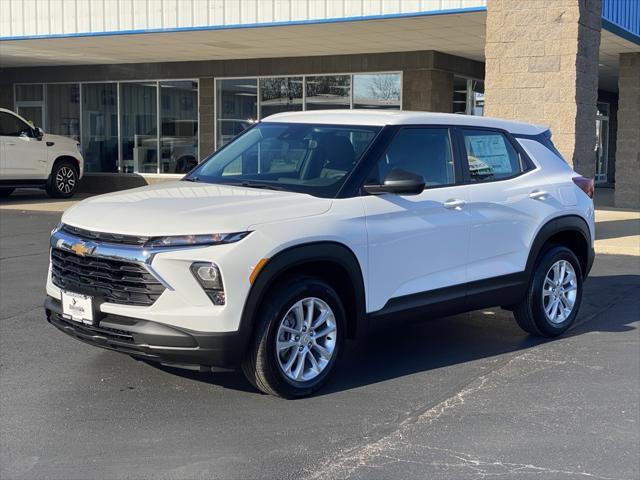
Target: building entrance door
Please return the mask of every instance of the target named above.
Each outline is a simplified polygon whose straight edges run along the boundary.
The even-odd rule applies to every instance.
[[[609,127],[609,114],[610,104],[603,102],[598,102],[597,106],[596,127],[596,157],[595,180],[596,183],[603,183],[607,182],[608,159]]]

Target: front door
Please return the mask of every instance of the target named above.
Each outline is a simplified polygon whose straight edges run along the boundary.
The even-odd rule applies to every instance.
[[[465,208],[466,197],[465,186],[456,184],[456,170],[453,159],[451,133],[448,128],[424,127],[404,127],[397,132],[391,144],[370,175],[369,183],[381,183],[390,170],[396,168],[422,175],[427,186],[420,195],[370,195],[362,197],[366,218],[366,226],[368,238],[368,312],[381,310],[390,299],[465,283],[470,223]]]
[[[13,114],[6,112],[0,112],[0,142],[2,143],[3,157],[2,171],[3,179],[10,180],[23,180],[46,179],[48,173],[46,159],[45,143],[35,138],[31,126]]]

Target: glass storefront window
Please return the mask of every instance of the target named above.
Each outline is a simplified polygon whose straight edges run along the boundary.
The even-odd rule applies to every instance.
[[[302,77],[275,77],[260,79],[260,117],[265,118],[270,115],[281,112],[288,111],[299,111],[303,109],[303,81]]]
[[[350,108],[351,102],[351,75],[336,75],[334,76],[314,76],[306,77],[306,110],[331,109],[346,109]]]
[[[160,121],[161,125],[160,148],[161,153],[160,162],[160,173],[186,173],[194,167],[198,162],[198,83],[193,81],[169,81],[160,83]]]
[[[15,91],[16,99],[16,112],[24,118],[34,126],[39,127],[43,127],[44,121],[44,108],[43,101],[44,99],[43,84],[23,84],[21,85],[16,85]]]
[[[484,82],[477,80],[471,80],[471,89],[472,99],[470,107],[470,115],[482,116],[484,112]]]
[[[117,100],[117,83],[112,83],[82,84],[82,123],[81,144],[87,172],[118,172],[118,123]]]
[[[258,80],[254,78],[252,79],[227,79],[218,81],[217,88],[217,122],[216,127],[218,148],[224,145],[255,122],[258,118],[257,103],[257,96]]]
[[[41,84],[20,84],[16,86],[15,94],[16,94],[16,102],[28,101],[26,102],[34,102],[32,101],[40,102],[44,100],[43,85]]]
[[[50,84],[46,86],[46,124],[45,131],[53,134],[65,136],[80,141],[80,93],[78,84]]]
[[[392,73],[390,74],[357,74],[353,76],[353,107],[367,109],[400,109],[401,86],[400,73]]]
[[[484,82],[479,80],[475,80],[467,78],[454,76],[453,108],[451,112],[455,113],[482,116],[484,112]]]
[[[146,82],[142,83],[121,83],[120,88],[121,155],[122,154],[121,170],[126,173],[158,173],[157,98],[157,87],[155,82]]]

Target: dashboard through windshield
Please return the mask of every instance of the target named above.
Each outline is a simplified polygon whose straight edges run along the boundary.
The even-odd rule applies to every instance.
[[[184,180],[299,192],[326,198],[334,198],[351,172],[380,130],[380,127],[291,123],[263,122],[256,125],[216,152],[191,173]]]

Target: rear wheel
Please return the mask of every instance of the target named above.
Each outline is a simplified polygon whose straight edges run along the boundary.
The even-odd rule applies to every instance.
[[[76,191],[78,184],[78,174],[76,166],[70,161],[65,160],[56,163],[54,166],[46,186],[46,190],[49,196],[56,198],[67,198],[72,196]]]
[[[582,296],[583,282],[580,264],[574,253],[566,247],[556,246],[546,251],[538,263],[532,277],[525,299],[515,308],[514,313],[517,322],[522,329],[534,335],[550,337],[557,336],[566,331],[574,322],[580,306]]]
[[[289,278],[274,289],[261,307],[254,341],[242,365],[243,372],[249,381],[257,388],[266,393],[287,398],[296,398],[310,395],[321,387],[329,377],[343,342],[345,315],[341,300],[334,290],[324,281],[310,277],[295,276]]]
[[[0,198],[5,198],[12,194],[15,189],[13,188],[0,188]]]

